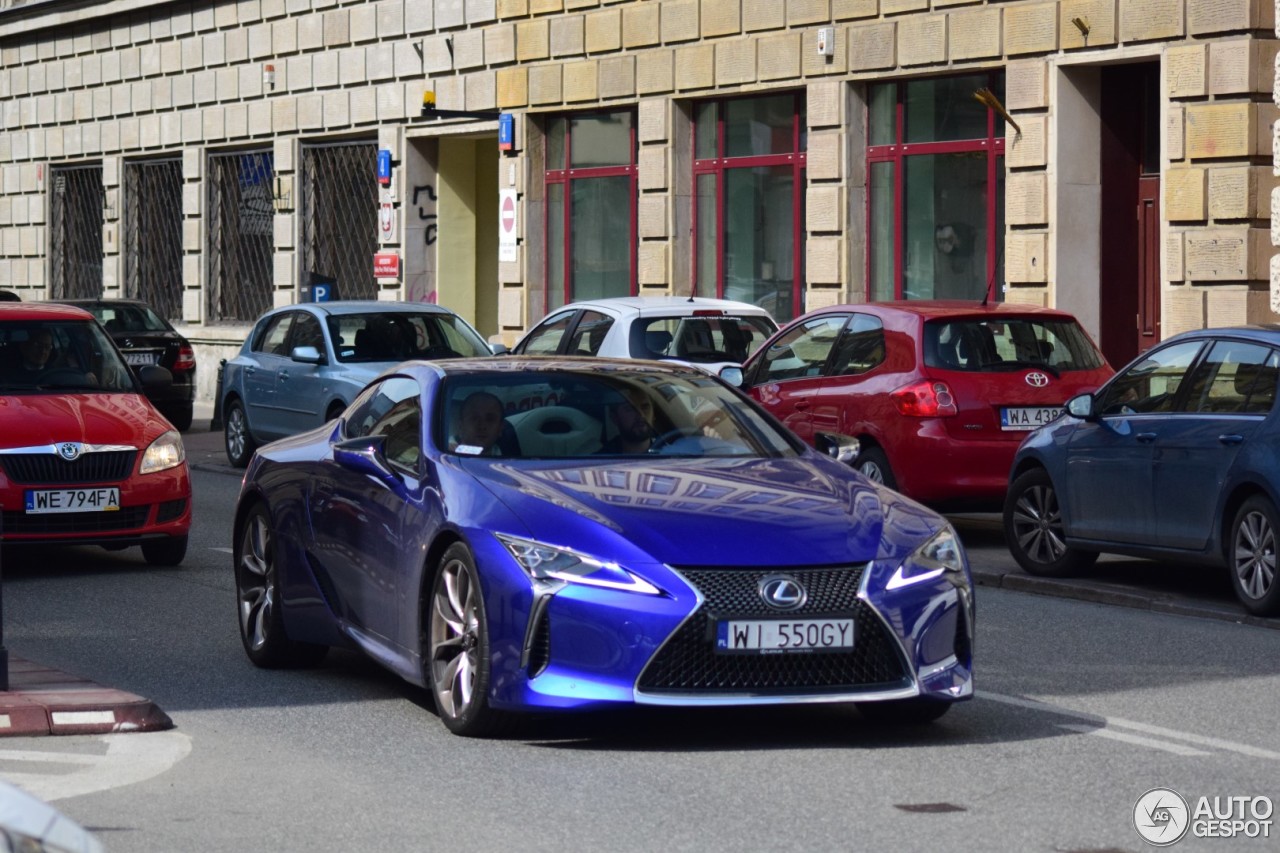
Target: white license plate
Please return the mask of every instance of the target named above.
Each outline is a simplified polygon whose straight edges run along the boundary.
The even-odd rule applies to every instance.
[[[773,653],[793,651],[846,650],[854,646],[854,620],[850,618],[821,618],[786,620],[721,620],[717,626],[716,651],[724,653]]]
[[[1001,410],[1001,427],[1005,430],[1032,430],[1049,423],[1061,415],[1064,410],[1059,406],[1051,407],[1006,407]]]
[[[159,359],[159,353],[153,352],[123,352],[126,363],[130,365],[153,365],[158,363]]]
[[[119,489],[115,487],[104,487],[100,488],[78,489],[29,490],[25,491],[25,511],[29,514],[44,514],[101,511],[118,511],[120,507]]]

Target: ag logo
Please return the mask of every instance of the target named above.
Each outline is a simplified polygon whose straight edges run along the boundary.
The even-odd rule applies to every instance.
[[[771,575],[764,578],[759,582],[758,591],[765,604],[780,610],[793,610],[803,606],[808,596],[805,590],[796,579],[788,575]]]
[[[1135,805],[1133,814],[1135,827],[1144,840],[1154,846],[1162,847],[1171,845],[1182,839],[1189,827],[1189,810],[1185,799],[1170,788],[1153,788],[1142,795]]]
[[[78,442],[65,442],[57,445],[57,451],[60,457],[67,461],[74,461],[81,455],[82,449],[82,444]]]

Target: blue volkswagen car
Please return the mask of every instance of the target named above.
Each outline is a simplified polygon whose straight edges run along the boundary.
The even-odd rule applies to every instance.
[[[375,380],[334,423],[259,448],[246,473],[235,515],[233,556],[241,638],[250,660],[262,667],[314,666],[331,646],[359,649],[406,680],[431,690],[443,724],[459,735],[483,735],[505,727],[516,712],[591,709],[638,704],[679,706],[854,702],[869,716],[926,723],[972,695],[973,592],[968,562],[955,532],[941,516],[862,477],[847,465],[857,441],[833,435],[817,439],[825,453],[803,443],[737,390],[697,368],[648,361],[522,357],[404,363]]]
[[[435,359],[490,355],[494,350],[465,320],[445,308],[431,304],[372,301],[339,301],[293,305],[268,311],[259,318],[237,356],[225,364],[220,391],[226,454],[232,465],[244,468],[258,444],[310,429],[336,417],[372,379],[392,365],[408,359]]]
[[[1100,552],[1197,561],[1228,569],[1237,595],[1246,609],[1258,615],[1280,615],[1280,588],[1276,576],[1276,541],[1280,519],[1280,423],[1275,404],[1280,368],[1280,325],[1200,330],[1180,334],[1141,355],[1095,393],[1069,399],[1064,416],[1026,437],[1015,458],[1003,514],[1006,537],[1013,556],[1028,573],[1058,577],[1080,572],[1093,564]]]

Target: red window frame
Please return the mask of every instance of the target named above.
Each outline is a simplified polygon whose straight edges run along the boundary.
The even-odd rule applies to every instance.
[[[904,276],[905,175],[906,159],[911,156],[980,152],[987,151],[987,186],[992,189],[998,185],[998,170],[1003,168],[1001,161],[1005,154],[1005,137],[995,135],[997,121],[1004,121],[993,109],[987,108],[987,129],[985,138],[941,142],[905,143],[905,91],[910,79],[904,79],[890,85],[896,85],[894,144],[867,146],[867,168],[866,221],[870,223],[872,214],[871,165],[878,162],[892,162],[894,187],[894,300],[903,300]],[[989,279],[986,293],[987,299],[995,301],[997,297],[994,273],[1000,258],[1002,234],[996,234],[996,205],[990,197],[986,212],[987,227],[986,256]],[[872,229],[867,227],[864,279],[866,300],[872,300]],[[994,90],[995,79],[1001,72],[989,72],[988,88]],[[866,131],[870,139],[870,126]]]
[[[545,185],[560,184],[564,185],[562,223],[563,242],[560,249],[563,260],[563,279],[560,284],[564,301],[558,306],[552,307],[550,296],[552,286],[550,264],[552,246],[547,245],[547,254],[544,258],[545,303],[548,313],[572,302],[572,258],[573,236],[570,225],[572,221],[572,198],[571,185],[574,180],[587,180],[592,178],[630,176],[629,207],[630,211],[629,236],[629,280],[628,295],[638,294],[638,219],[637,215],[638,199],[637,134],[635,110],[597,110],[569,115],[554,116],[551,121],[565,121],[564,146],[564,162],[567,168],[545,169]],[[630,111],[632,118],[629,140],[630,165],[595,167],[572,167],[572,118]],[[549,222],[551,217],[549,192],[544,192],[544,218]]]
[[[792,165],[793,169],[792,225],[794,250],[792,260],[792,300],[795,316],[803,313],[802,306],[804,265],[805,227],[803,212],[807,155],[801,143],[806,118],[804,92],[794,92],[795,107],[792,120],[792,151],[785,154],[726,157],[725,105],[729,101],[782,93],[755,93],[734,98],[712,99],[717,105],[716,128],[716,157],[696,159],[698,149],[697,122],[693,123],[691,138],[692,149],[695,153],[693,164],[692,219],[693,240],[692,245],[691,295],[699,294],[699,236],[696,229],[699,218],[699,194],[697,190],[698,176],[710,174],[715,176],[716,234],[716,267],[714,292],[716,297],[723,298],[725,282],[725,195],[723,183],[724,173],[731,169]]]

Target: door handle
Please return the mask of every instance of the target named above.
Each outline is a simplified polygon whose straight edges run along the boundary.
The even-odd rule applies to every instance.
[[[1241,444],[1244,440],[1244,436],[1237,434],[1225,434],[1218,436],[1218,440],[1223,444],[1229,446],[1233,446]]]
[[[810,402],[806,400],[802,400],[794,403],[794,408],[799,411],[807,411],[810,407]]]
[[[278,374],[278,378],[282,381],[287,380],[289,375],[287,371],[282,371]]]
[[[1144,432],[1135,434],[1136,440],[1143,443],[1151,443],[1157,438],[1157,434],[1153,432]]]

